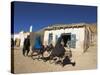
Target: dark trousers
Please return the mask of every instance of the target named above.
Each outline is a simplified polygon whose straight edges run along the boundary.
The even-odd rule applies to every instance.
[[[25,57],[25,52],[27,57],[30,50],[29,47],[24,47],[23,50],[23,54]]]

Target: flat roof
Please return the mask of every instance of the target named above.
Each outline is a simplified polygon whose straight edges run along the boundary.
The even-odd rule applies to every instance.
[[[60,29],[73,28],[81,28],[86,26],[86,24],[84,23],[80,23],[78,24],[55,24],[47,27],[43,30],[56,30]]]

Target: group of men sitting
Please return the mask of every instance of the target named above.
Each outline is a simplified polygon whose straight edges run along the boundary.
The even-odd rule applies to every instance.
[[[46,62],[47,61],[51,61],[52,60],[56,63],[54,64],[59,64],[63,66],[67,65],[68,64],[72,64],[72,66],[75,66],[75,61],[72,61],[72,54],[71,50],[69,50],[69,54],[68,51],[65,51],[67,50],[63,47],[65,46],[61,44],[61,38],[59,38],[57,44],[56,42],[55,48],[51,43],[50,45],[45,47],[46,46],[43,46],[41,42],[40,37],[36,37],[38,38],[35,40],[35,43],[33,47],[32,46],[32,50],[31,57],[32,55],[34,58],[34,53],[37,52],[37,56],[41,55],[43,57],[38,57],[41,59],[45,61]],[[28,37],[24,40],[23,53],[23,55],[26,56],[28,56],[28,54],[30,50],[30,36],[26,36]],[[67,54],[65,53],[67,52],[68,54]],[[25,54],[26,52],[26,55]]]

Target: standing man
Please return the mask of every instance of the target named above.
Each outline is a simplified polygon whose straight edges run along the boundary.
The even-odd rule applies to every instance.
[[[25,57],[25,52],[27,57],[30,50],[30,38],[29,34],[25,40],[24,39],[23,50],[23,54]],[[27,53],[26,54],[26,52],[27,52]]]

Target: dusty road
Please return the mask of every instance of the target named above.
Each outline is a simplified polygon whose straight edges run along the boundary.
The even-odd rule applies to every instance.
[[[49,62],[45,62],[36,60],[32,60],[32,58],[30,57],[24,57],[22,54],[22,50],[14,50],[14,72],[17,73],[28,73],[33,72],[31,73],[36,72],[42,72],[51,71],[49,72],[56,71],[62,71],[75,70],[79,70],[92,69],[96,69],[97,65],[97,47],[95,46],[91,46],[88,50],[88,51],[82,54],[81,55],[77,53],[73,53],[73,58],[74,58],[76,62],[76,66],[73,67],[72,65],[66,65],[65,67],[59,66],[61,65],[50,64]]]

